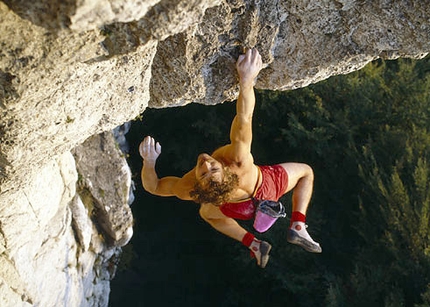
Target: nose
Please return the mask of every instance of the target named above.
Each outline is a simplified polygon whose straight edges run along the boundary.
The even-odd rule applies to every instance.
[[[209,171],[211,168],[211,163],[208,161],[204,161],[203,165],[206,169],[207,170]]]
[[[210,158],[211,157],[207,154],[203,153],[204,154],[200,154],[197,159],[198,164],[202,165],[203,164],[207,162]]]

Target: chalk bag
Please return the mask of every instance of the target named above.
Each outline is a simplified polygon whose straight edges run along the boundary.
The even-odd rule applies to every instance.
[[[253,226],[256,231],[262,233],[268,230],[275,222],[279,217],[286,217],[285,208],[281,202],[277,201],[263,200],[254,200],[256,207],[256,212]]]

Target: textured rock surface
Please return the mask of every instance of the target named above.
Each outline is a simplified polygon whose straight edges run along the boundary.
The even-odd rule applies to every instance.
[[[120,154],[113,140],[112,132],[93,137],[82,145],[74,149],[75,159],[70,151],[58,156],[37,170],[37,176],[28,180],[29,184],[17,191],[7,191],[1,194],[0,216],[1,220],[0,289],[0,306],[98,306],[107,306],[110,288],[109,283],[115,272],[115,268],[120,252],[119,246],[125,245],[132,236],[132,217],[128,203],[131,178],[126,161]],[[98,155],[99,168],[107,167],[108,171],[101,173],[86,161],[94,159],[94,155]],[[114,185],[101,197],[101,190],[108,181]],[[104,146],[102,156],[99,148],[92,146],[96,142]]]
[[[126,244],[132,236],[133,231],[132,226],[132,214],[129,205],[130,189],[132,185],[131,178],[131,173],[125,158],[117,148],[116,142],[112,133],[107,132],[102,134],[93,136],[77,147],[73,150],[78,172],[81,176],[78,183],[79,192],[86,208],[91,208],[100,231],[109,245],[116,246],[122,246]]]
[[[0,7],[0,306],[107,306],[109,280],[114,273],[119,247],[130,239],[132,218],[127,205],[130,183],[124,162],[109,133],[96,136],[134,118],[148,106],[159,108],[192,103],[215,104],[235,99],[238,91],[234,64],[243,47],[257,47],[261,52],[266,68],[262,71],[256,84],[257,88],[286,90],[305,86],[336,74],[344,74],[358,69],[375,58],[421,57],[430,51],[430,0],[368,1],[349,0],[325,1],[191,0],[82,0],[52,1],[2,0]]]

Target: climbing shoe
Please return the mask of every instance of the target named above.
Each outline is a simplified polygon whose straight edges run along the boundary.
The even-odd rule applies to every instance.
[[[298,245],[305,249],[306,251],[314,253],[321,253],[322,249],[319,244],[312,239],[308,233],[306,229],[308,226],[301,222],[294,222],[288,230],[287,235],[287,242]]]
[[[251,256],[257,259],[257,265],[262,268],[265,268],[268,262],[269,258],[269,253],[272,247],[268,242],[255,239],[254,240],[249,248],[251,252]]]

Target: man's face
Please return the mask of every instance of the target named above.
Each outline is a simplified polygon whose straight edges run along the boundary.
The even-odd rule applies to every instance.
[[[221,163],[210,156],[210,155],[204,153],[199,155],[197,159],[196,172],[196,178],[203,186],[207,184],[211,179],[217,182],[222,182],[223,174],[223,167]]]

